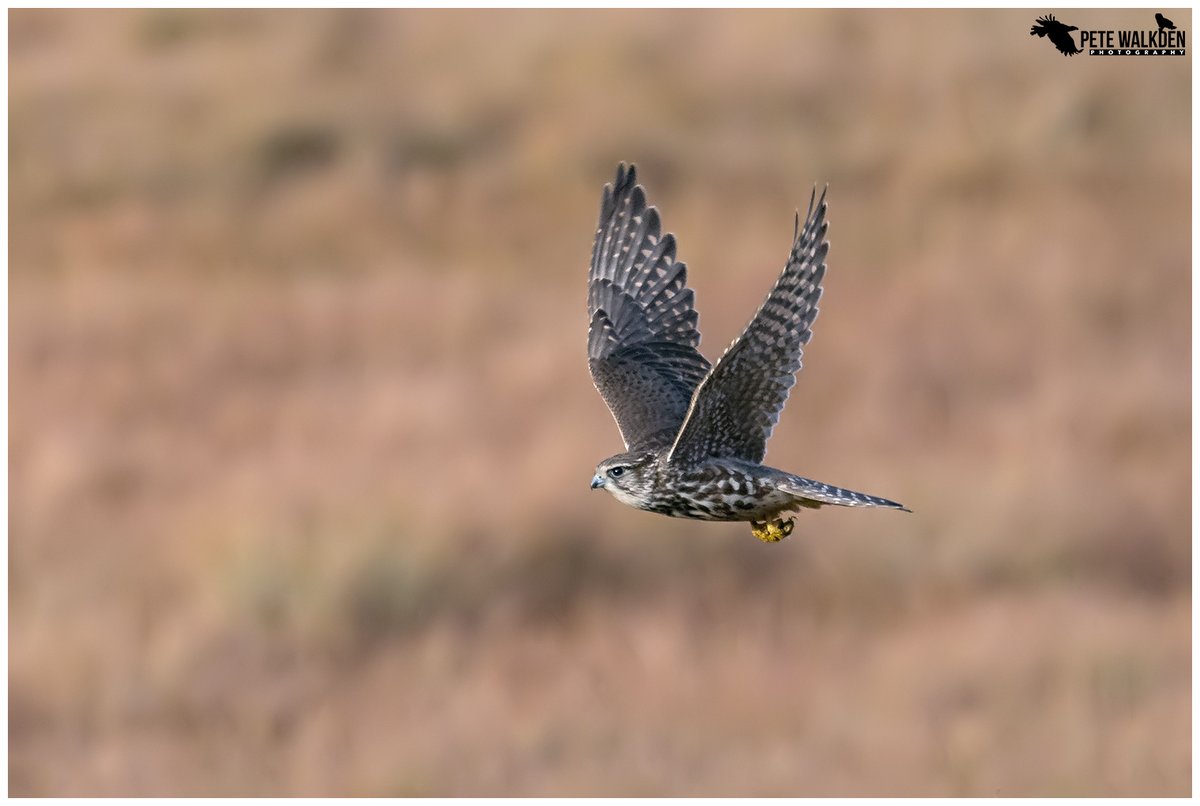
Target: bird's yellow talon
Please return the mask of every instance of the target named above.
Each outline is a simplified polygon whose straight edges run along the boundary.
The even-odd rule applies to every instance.
[[[765,522],[751,521],[753,535],[761,541],[766,542],[779,542],[791,534],[794,527],[794,519],[790,518],[786,520],[780,519]]]

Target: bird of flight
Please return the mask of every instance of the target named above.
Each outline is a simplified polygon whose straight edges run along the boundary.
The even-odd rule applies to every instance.
[[[747,327],[714,365],[697,350],[700,339],[692,292],[686,285],[686,264],[677,261],[674,235],[661,233],[659,212],[648,204],[634,167],[620,164],[613,184],[605,185],[589,274],[589,365],[594,384],[611,411],[627,450],[598,463],[591,487],[602,488],[627,505],[668,516],[715,521],[748,521],[756,538],[774,543],[791,534],[795,520],[781,514],[826,505],[907,509],[899,503],[815,481],[763,465],[767,443],[793,385],[818,309],[828,248],[825,193],[816,201],[815,191],[802,227],[797,213],[792,249],[780,278]]]
[[[1053,15],[1047,15],[1037,19],[1030,31],[1030,35],[1041,38],[1048,37],[1057,50],[1064,55],[1072,56],[1082,52],[1075,44],[1070,32],[1078,30],[1076,26],[1068,25],[1055,19]]]

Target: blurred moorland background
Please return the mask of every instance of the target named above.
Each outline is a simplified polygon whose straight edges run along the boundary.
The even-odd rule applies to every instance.
[[[1190,790],[1190,58],[1065,58],[1029,32],[1031,12],[71,11],[10,11],[10,785],[12,794],[1187,794]],[[915,514],[829,509],[802,514],[789,541],[760,545],[744,525],[679,522],[631,510],[587,486],[596,461],[621,449],[618,434],[585,369],[585,276],[600,193],[619,160],[633,160],[690,268],[710,358],[738,333],[775,279],[813,182],[830,183],[831,250],[822,312],[768,463],[905,502]],[[1082,28],[1152,28],[1150,11],[1077,11],[1067,19]]]

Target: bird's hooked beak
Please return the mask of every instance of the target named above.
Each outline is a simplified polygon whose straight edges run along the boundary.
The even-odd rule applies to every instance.
[[[604,486],[605,480],[603,476],[599,474],[593,476],[590,486],[593,490]]]

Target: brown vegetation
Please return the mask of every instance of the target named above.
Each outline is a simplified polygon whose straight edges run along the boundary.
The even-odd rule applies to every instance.
[[[1027,35],[1030,12],[317,12],[10,12],[10,785],[12,794],[1186,794],[1190,789],[1190,60],[1064,57]],[[829,182],[832,247],[822,316],[768,458],[775,466],[904,501],[915,514],[837,510],[803,513],[789,541],[762,546],[745,526],[674,521],[630,510],[587,487],[593,464],[621,445],[584,365],[584,273],[601,185],[619,160],[634,160],[691,270],[710,357],[738,332],[774,279],[812,182]],[[1147,27],[1149,12],[1077,11],[1090,27]]]

